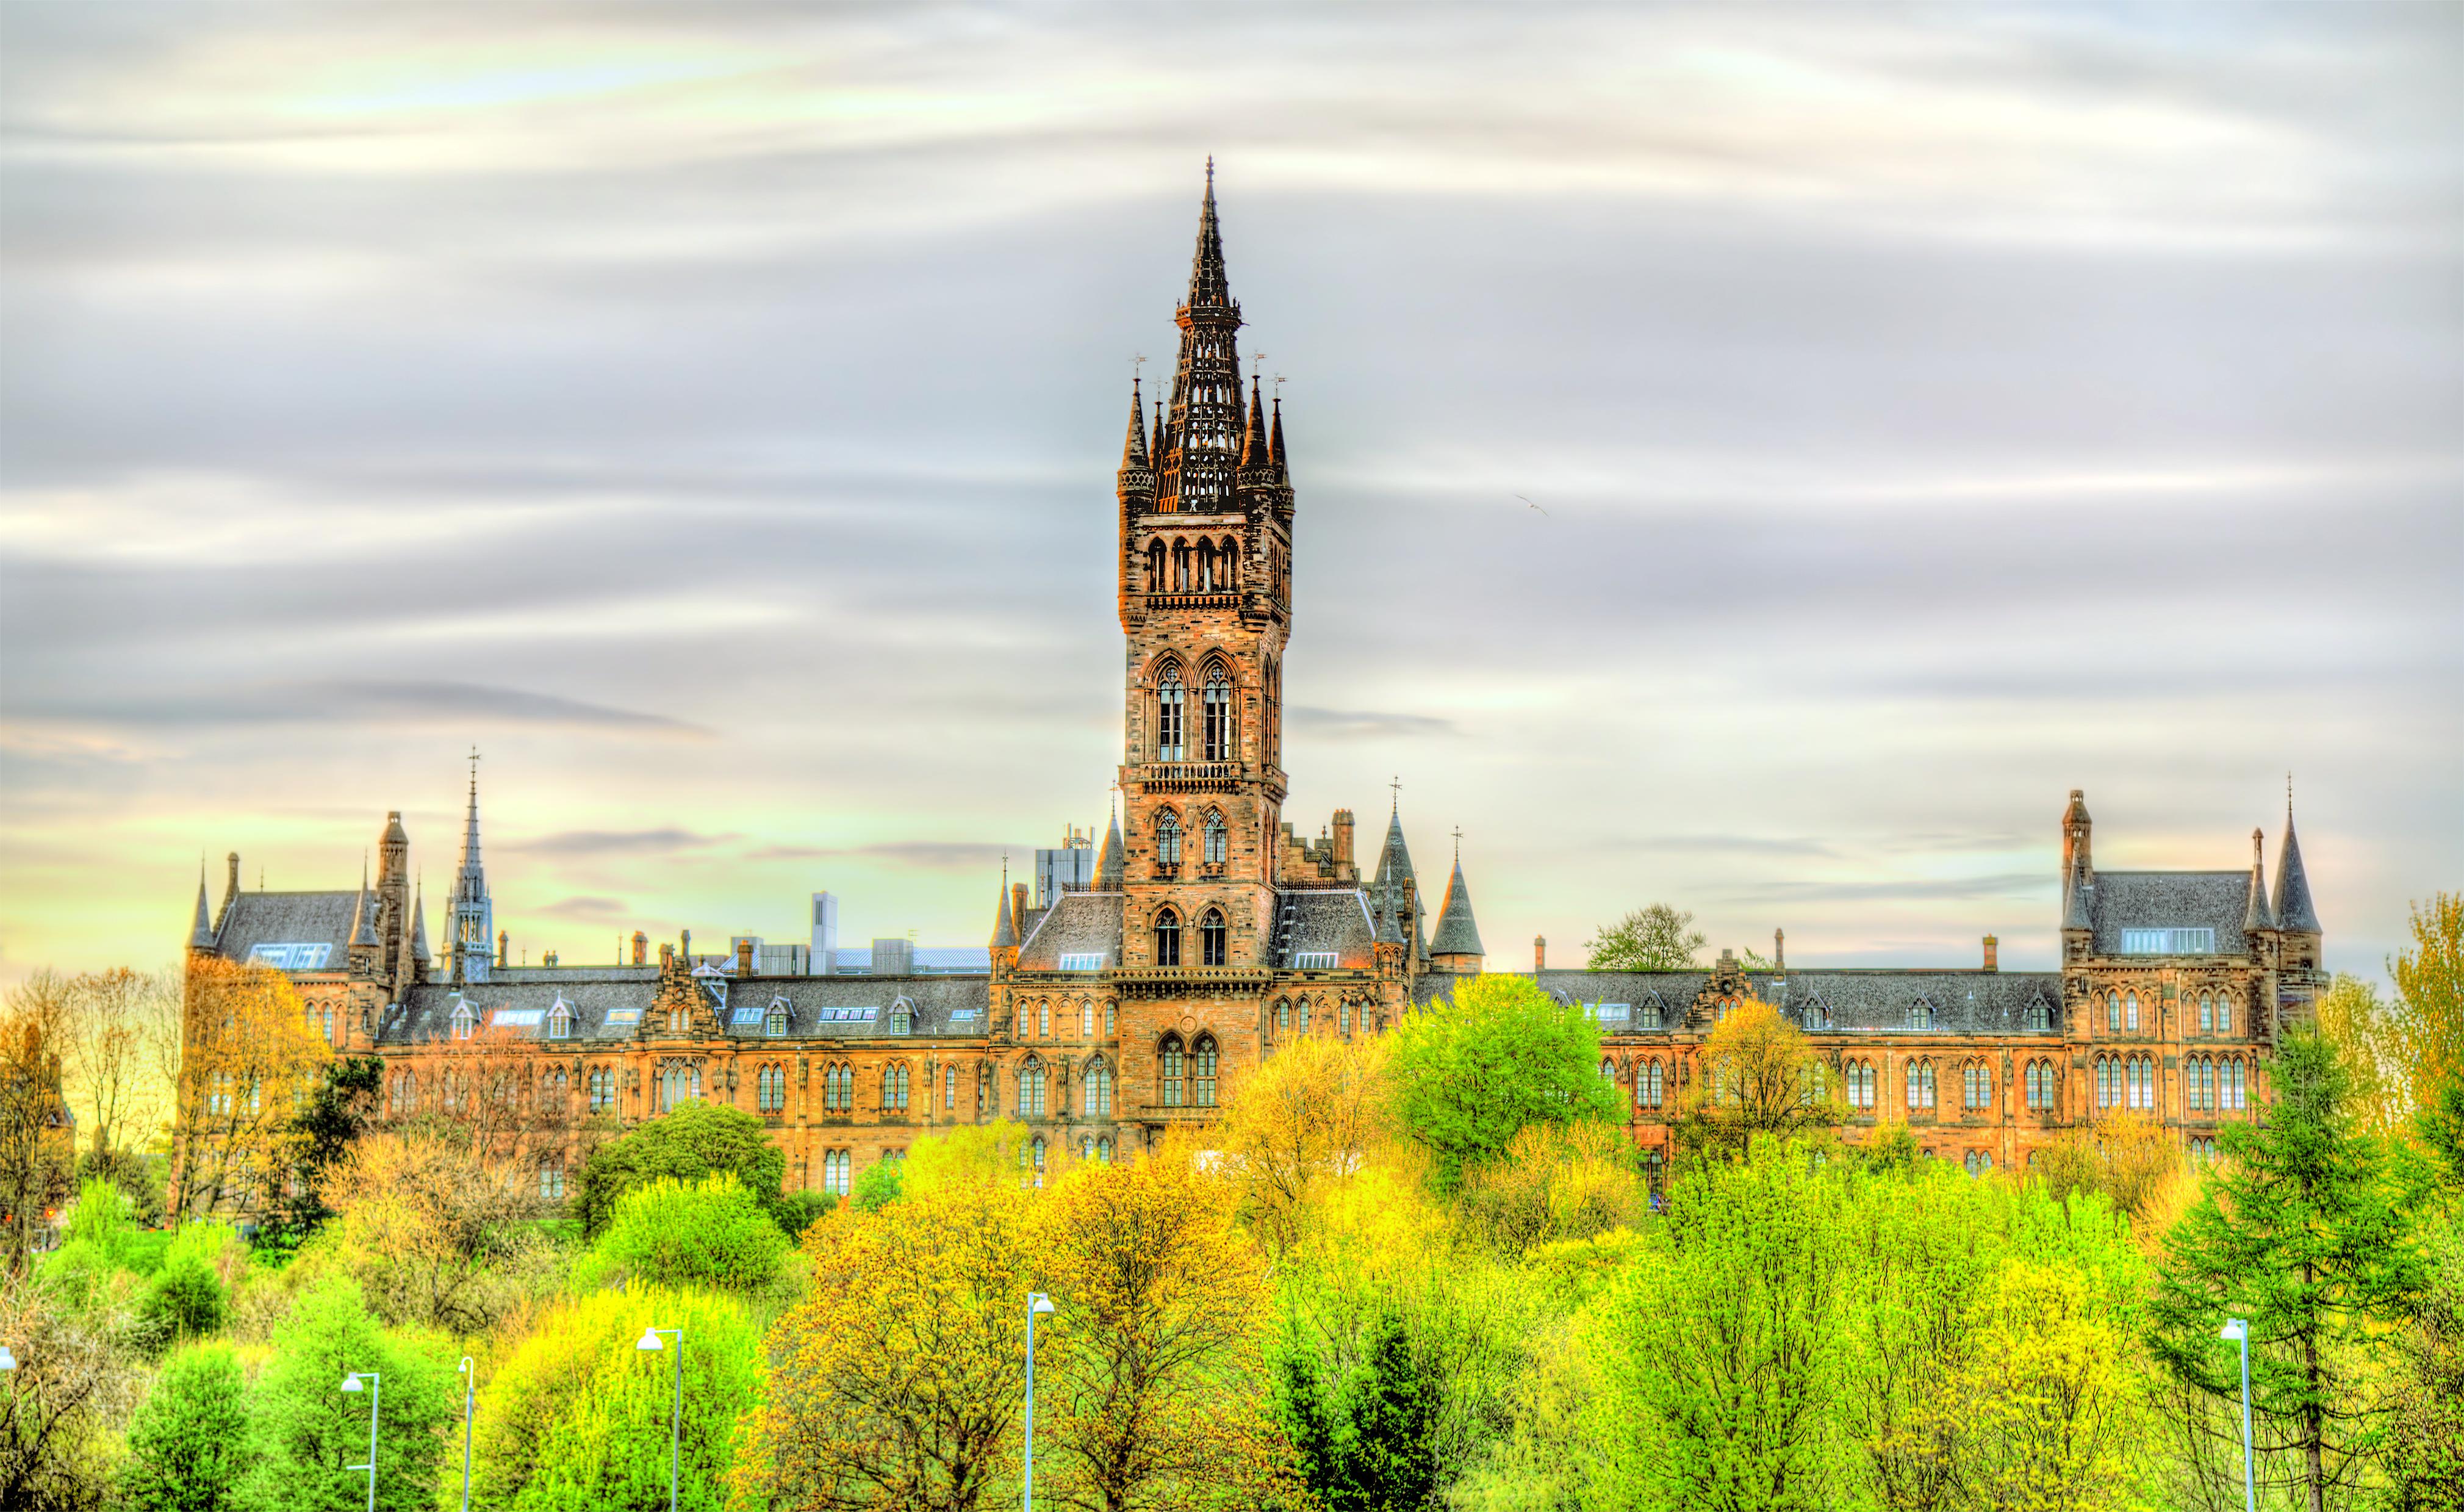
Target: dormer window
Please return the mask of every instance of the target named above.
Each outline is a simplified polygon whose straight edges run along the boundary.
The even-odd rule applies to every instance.
[[[913,1013],[911,1003],[902,996],[893,1003],[891,1012],[889,1033],[903,1035],[912,1033]]]
[[[466,1040],[472,1037],[474,1031],[476,1019],[468,1003],[457,998],[455,1008],[451,1016],[452,1037],[457,1040]]]
[[[571,1009],[561,998],[561,993],[551,1008],[547,1020],[548,1038],[555,1040],[570,1039],[572,1034],[573,1016]]]
[[[2042,998],[2038,997],[2030,1002],[2023,1013],[2023,1028],[2030,1032],[2044,1032],[2050,1029],[2050,1008]]]
[[[1931,1005],[1921,998],[1908,1009],[1907,1025],[1911,1030],[1925,1031],[1933,1028],[1933,1011]]]
[[[764,1034],[770,1037],[779,1037],[787,1034],[790,1019],[789,1006],[782,997],[777,997],[769,1005],[764,1017]]]

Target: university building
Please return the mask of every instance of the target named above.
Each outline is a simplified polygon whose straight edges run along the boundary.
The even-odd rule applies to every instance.
[[[375,880],[331,892],[242,891],[236,856],[218,907],[200,878],[190,951],[286,970],[337,1052],[385,1057],[388,1116],[510,1096],[536,1111],[542,1192],[559,1194],[580,1132],[652,1119],[688,1101],[728,1103],[762,1118],[787,1157],[789,1186],[846,1192],[856,1172],[944,1126],[1009,1117],[1029,1130],[1023,1161],[1109,1157],[1210,1118],[1238,1079],[1294,1035],[1372,1035],[1487,965],[1459,856],[1436,898],[1423,893],[1397,809],[1367,869],[1347,809],[1311,840],[1285,818],[1282,671],[1291,634],[1295,503],[1279,405],[1243,387],[1210,169],[1170,391],[1149,411],[1134,383],[1115,486],[1117,610],[1125,641],[1120,802],[1089,874],[999,892],[982,973],[803,974],[744,940],[733,953],[694,956],[689,937],[615,966],[507,965],[482,860],[475,774],[440,948],[431,946],[399,813],[386,816]],[[2086,804],[2075,790],[2060,817],[2058,970],[1999,971],[1991,936],[1971,969],[1791,969],[1776,940],[1772,965],[1631,974],[1548,967],[1535,941],[1533,979],[1598,1022],[1636,1141],[1659,1161],[1712,1026],[1749,999],[1773,1004],[1836,1068],[1858,1129],[1904,1119],[1927,1152],[1975,1168],[2021,1164],[2062,1130],[2126,1108],[2159,1119],[2194,1151],[2266,1098],[2268,1047],[2323,986],[2321,932],[2288,811],[2271,892],[2255,833],[2248,869],[2115,873],[2095,867]]]

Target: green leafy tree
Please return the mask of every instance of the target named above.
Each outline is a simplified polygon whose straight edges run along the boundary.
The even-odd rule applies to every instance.
[[[869,1167],[856,1177],[850,1198],[851,1205],[859,1212],[873,1212],[900,1198],[903,1192],[904,1161],[882,1160]]]
[[[183,1350],[170,1359],[129,1426],[129,1456],[120,1478],[121,1503],[130,1512],[237,1512],[247,1477],[251,1450],[244,1381],[237,1358],[229,1345],[209,1344]]]
[[[682,1438],[677,1472],[678,1506],[697,1512],[723,1512],[737,1457],[739,1416],[761,1404],[760,1333],[741,1302],[712,1294],[655,1286],[596,1293],[550,1312],[485,1386],[473,1430],[473,1501],[508,1512],[664,1512],[668,1502],[677,1363],[676,1339],[664,1335],[659,1352],[636,1347],[646,1329],[682,1329]]]
[[[693,1184],[664,1177],[625,1193],[593,1251],[596,1264],[658,1286],[693,1285],[741,1291],[763,1287],[778,1279],[789,1239],[730,1171],[721,1171]]]
[[[339,1275],[300,1294],[286,1323],[275,1332],[268,1359],[250,1399],[256,1456],[248,1501],[257,1512],[325,1512],[364,1505],[366,1472],[347,1467],[366,1462],[372,1400],[381,1394],[377,1454],[377,1505],[381,1512],[415,1512],[432,1505],[448,1424],[458,1415],[459,1392],[440,1349],[386,1333],[368,1311],[356,1282]],[[380,1391],[344,1392],[341,1388],[347,1374],[381,1374]]]
[[[1708,942],[1705,933],[1694,927],[1695,914],[1665,903],[1657,902],[1634,911],[1599,930],[1588,945],[1588,967],[1595,970],[1683,970],[1694,967],[1696,954]]]
[[[1407,1016],[1395,1032],[1391,1067],[1397,1117],[1407,1135],[1429,1151],[1439,1190],[1453,1191],[1468,1167],[1499,1155],[1529,1124],[1617,1120],[1623,1109],[1616,1087],[1599,1077],[1599,1033],[1578,1005],[1558,1003],[1528,978],[1521,976],[1483,975],[1459,984],[1450,994]]]
[[[2275,1100],[2262,1123],[2227,1123],[2218,1137],[2224,1159],[2195,1205],[2167,1235],[2160,1281],[2151,1308],[2150,1345],[2157,1359],[2184,1385],[2219,1399],[2239,1394],[2238,1356],[2216,1336],[2222,1318],[2240,1315],[2250,1321],[2252,1390],[2259,1451],[2295,1461],[2286,1476],[2311,1512],[2319,1512],[2364,1478],[2387,1425],[2389,1404],[2372,1359],[2386,1332],[2409,1317],[2426,1279],[2412,1209],[2425,1186],[2416,1162],[2356,1129],[2347,1073],[2332,1043],[2314,1034],[2297,1033],[2282,1040],[2275,1065]]]
[[[220,1331],[229,1319],[229,1300],[217,1276],[208,1263],[194,1255],[182,1255],[167,1262],[158,1274],[142,1311],[145,1320],[155,1325],[165,1342],[176,1343],[197,1339]]]
[[[326,1200],[327,1174],[343,1160],[374,1116],[383,1083],[384,1062],[376,1056],[341,1057],[327,1063],[296,1125],[302,1138],[297,1154],[296,1194],[261,1227],[257,1239],[259,1246],[280,1251],[295,1249],[336,1215]]]
[[[695,1183],[718,1171],[731,1171],[766,1212],[782,1217],[784,1155],[769,1139],[760,1118],[733,1107],[691,1103],[597,1146],[584,1162],[575,1187],[574,1211],[586,1236],[595,1237],[612,1220],[618,1201],[626,1192],[662,1178]]]

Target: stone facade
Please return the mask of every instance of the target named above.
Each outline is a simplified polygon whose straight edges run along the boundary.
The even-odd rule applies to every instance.
[[[1134,387],[1116,488],[1125,728],[1118,802],[1091,884],[1029,904],[1023,884],[998,893],[987,975],[765,975],[752,952],[695,957],[689,938],[608,967],[513,966],[491,944],[475,771],[444,952],[431,953],[399,814],[387,815],[375,882],[329,893],[244,893],[236,857],[218,911],[201,877],[190,950],[285,968],[337,1051],[385,1057],[388,1116],[510,1097],[551,1195],[587,1140],[697,1098],[759,1116],[787,1155],[791,1187],[846,1190],[855,1173],[942,1126],[1015,1117],[1031,1130],[1023,1162],[1104,1157],[1212,1117],[1235,1082],[1292,1034],[1373,1034],[1485,964],[1459,855],[1438,907],[1425,910],[1397,809],[1365,883],[1348,809],[1312,840],[1286,822],[1280,668],[1290,637],[1294,508],[1279,403],[1243,393],[1210,170],[1171,394],[1149,414]],[[1929,1152],[1972,1164],[2021,1165],[2057,1131],[2127,1105],[2160,1117],[2193,1147],[2265,1097],[2267,1046],[2323,985],[2320,930],[2288,816],[2273,899],[2256,857],[2246,872],[2097,873],[2084,802],[2076,792],[2061,821],[2060,968],[2029,973],[1966,970],[1748,970],[1727,955],[1710,970],[1630,974],[1544,967],[1532,976],[1551,994],[1592,1007],[1639,1144],[1661,1150],[1712,1024],[1749,998],[1771,1003],[1810,1034],[1853,1094],[1854,1130],[1905,1118]]]

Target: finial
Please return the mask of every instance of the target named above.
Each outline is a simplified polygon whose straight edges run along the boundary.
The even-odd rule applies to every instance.
[[[2290,812],[2293,802],[2293,773],[2288,769],[2286,776],[2286,786],[2288,812]]]
[[[1390,812],[1399,815],[1399,792],[1400,783],[1399,774],[1397,774],[1389,785],[1393,794]]]
[[[1252,369],[1253,390],[1258,384],[1260,379],[1260,369],[1267,355],[1262,350],[1257,350],[1252,353]]]
[[[2263,830],[2255,827],[2252,835],[2254,847],[2254,859],[2255,865],[2259,863],[2263,854]]]
[[[1457,865],[1460,865],[1460,843],[1463,835],[1463,832],[1458,824],[1454,829],[1452,833],[1454,843],[1454,857]]]
[[[1205,171],[1207,194],[1211,197],[1214,175],[1214,165],[1211,153],[1207,156]]]

